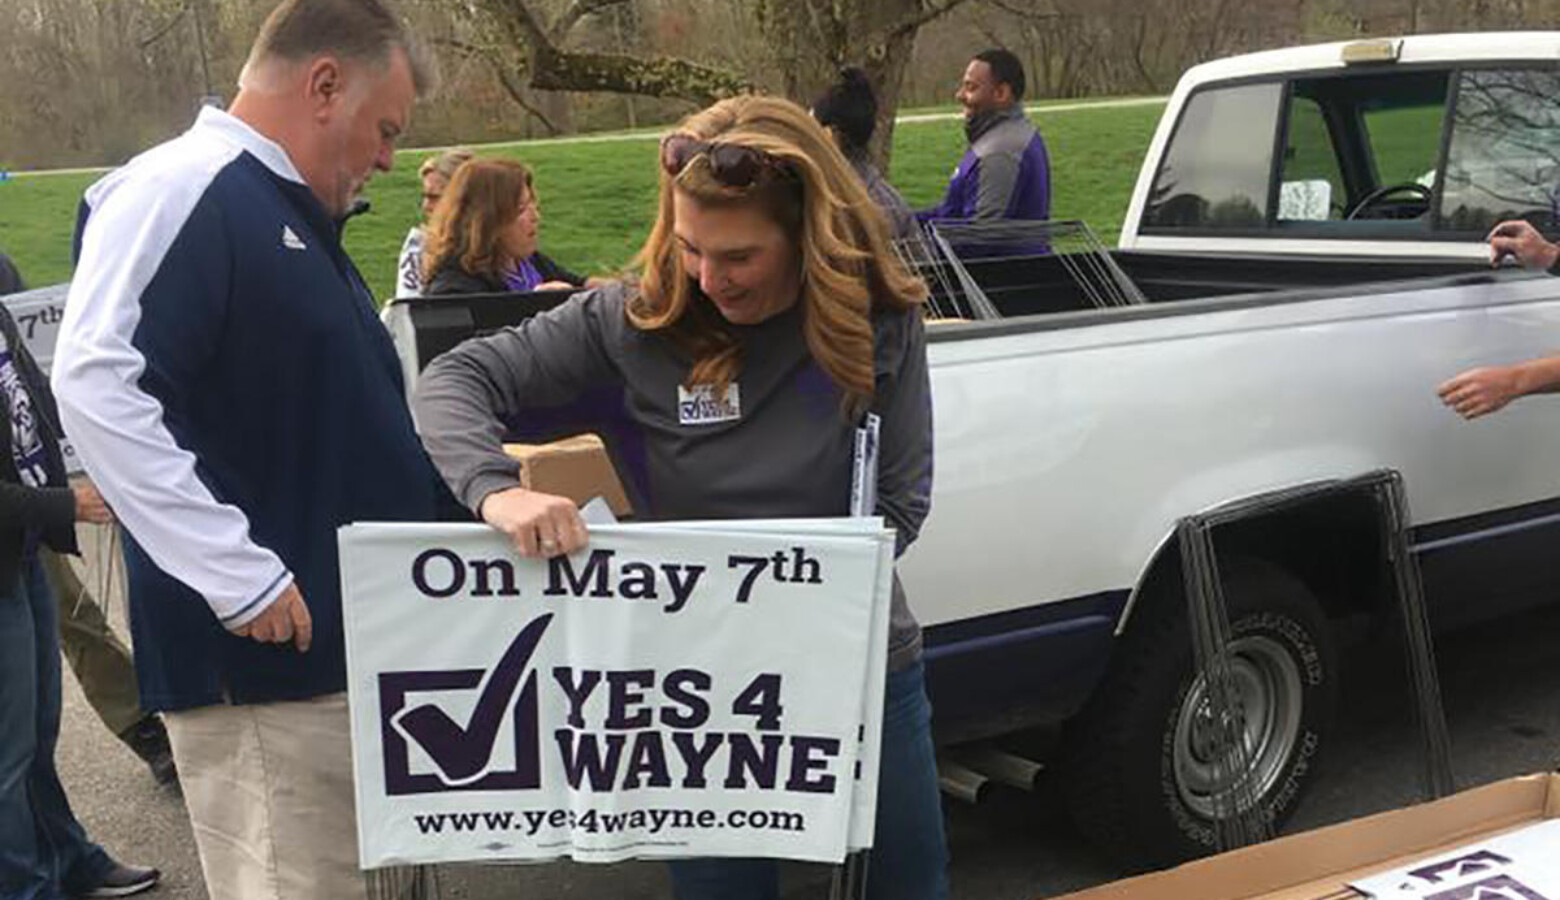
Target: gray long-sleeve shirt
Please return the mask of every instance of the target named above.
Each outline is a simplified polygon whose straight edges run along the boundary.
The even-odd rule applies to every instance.
[[[724,397],[701,396],[683,386],[690,362],[665,333],[636,330],[625,315],[628,287],[616,285],[579,294],[563,305],[504,332],[468,342],[433,361],[418,384],[413,406],[424,443],[455,495],[475,511],[488,494],[519,485],[517,467],[500,446],[508,427],[604,390],[618,390],[631,435],[607,438],[619,470],[629,473],[638,513],[651,520],[840,516],[849,512],[855,422],[843,414],[843,393],[813,359],[803,337],[799,306],[754,326],[731,326],[741,344],[741,369],[730,391]],[[929,510],[932,466],[931,402],[920,310],[880,313],[873,314],[875,386],[872,410],[881,417],[877,489],[878,510],[897,531],[900,552],[915,538]],[[889,641],[889,667],[892,672],[912,664],[920,654],[920,632],[896,577]]]

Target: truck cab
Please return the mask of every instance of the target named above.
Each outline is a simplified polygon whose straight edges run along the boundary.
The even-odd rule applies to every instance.
[[[1556,191],[1560,184],[1560,36],[1551,32],[1429,36],[1347,42],[1252,54],[1196,66],[1180,80],[1153,140],[1129,207],[1119,244],[1122,250],[1486,259],[1485,238],[1494,223],[1523,218],[1548,233],[1556,229]]]

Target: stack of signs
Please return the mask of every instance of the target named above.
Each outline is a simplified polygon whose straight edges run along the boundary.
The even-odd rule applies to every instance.
[[[387,524],[345,526],[340,541],[361,865],[368,870],[393,864],[571,858],[599,862],[648,857],[755,856],[839,863],[848,851],[871,846],[894,548],[893,534],[876,518],[592,526],[587,549],[547,561],[520,559],[502,535],[481,525]]]
[[[1379,875],[1351,882],[1351,886],[1365,895],[1384,900],[1560,900],[1560,820],[1552,819],[1513,832],[1483,840],[1474,845]]]

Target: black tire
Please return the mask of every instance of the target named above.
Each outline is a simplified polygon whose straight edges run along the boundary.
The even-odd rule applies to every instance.
[[[1200,717],[1194,712],[1203,682],[1196,678],[1185,601],[1179,590],[1140,598],[1140,607],[1114,652],[1110,671],[1082,713],[1067,725],[1061,756],[1061,790],[1080,829],[1126,867],[1137,869],[1167,866],[1216,851],[1211,797],[1218,789],[1197,754]],[[1337,663],[1332,630],[1320,605],[1304,584],[1283,569],[1258,560],[1240,559],[1224,564],[1224,591],[1231,622],[1231,645],[1249,698],[1251,728],[1272,739],[1253,758],[1252,767],[1263,772],[1257,800],[1275,831],[1294,810],[1311,783],[1333,722],[1337,693]]]

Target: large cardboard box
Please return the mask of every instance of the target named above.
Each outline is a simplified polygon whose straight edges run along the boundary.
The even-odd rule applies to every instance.
[[[1560,773],[1519,777],[1465,791],[1447,798],[1307,832],[1189,863],[1174,869],[1107,884],[1067,896],[1061,900],[1318,900],[1361,896],[1347,886],[1353,880],[1400,867],[1511,830],[1560,815]]]
[[[506,444],[504,450],[519,461],[521,485],[525,488],[568,497],[580,505],[600,495],[620,519],[633,512],[623,487],[600,438],[590,433],[544,444]]]

